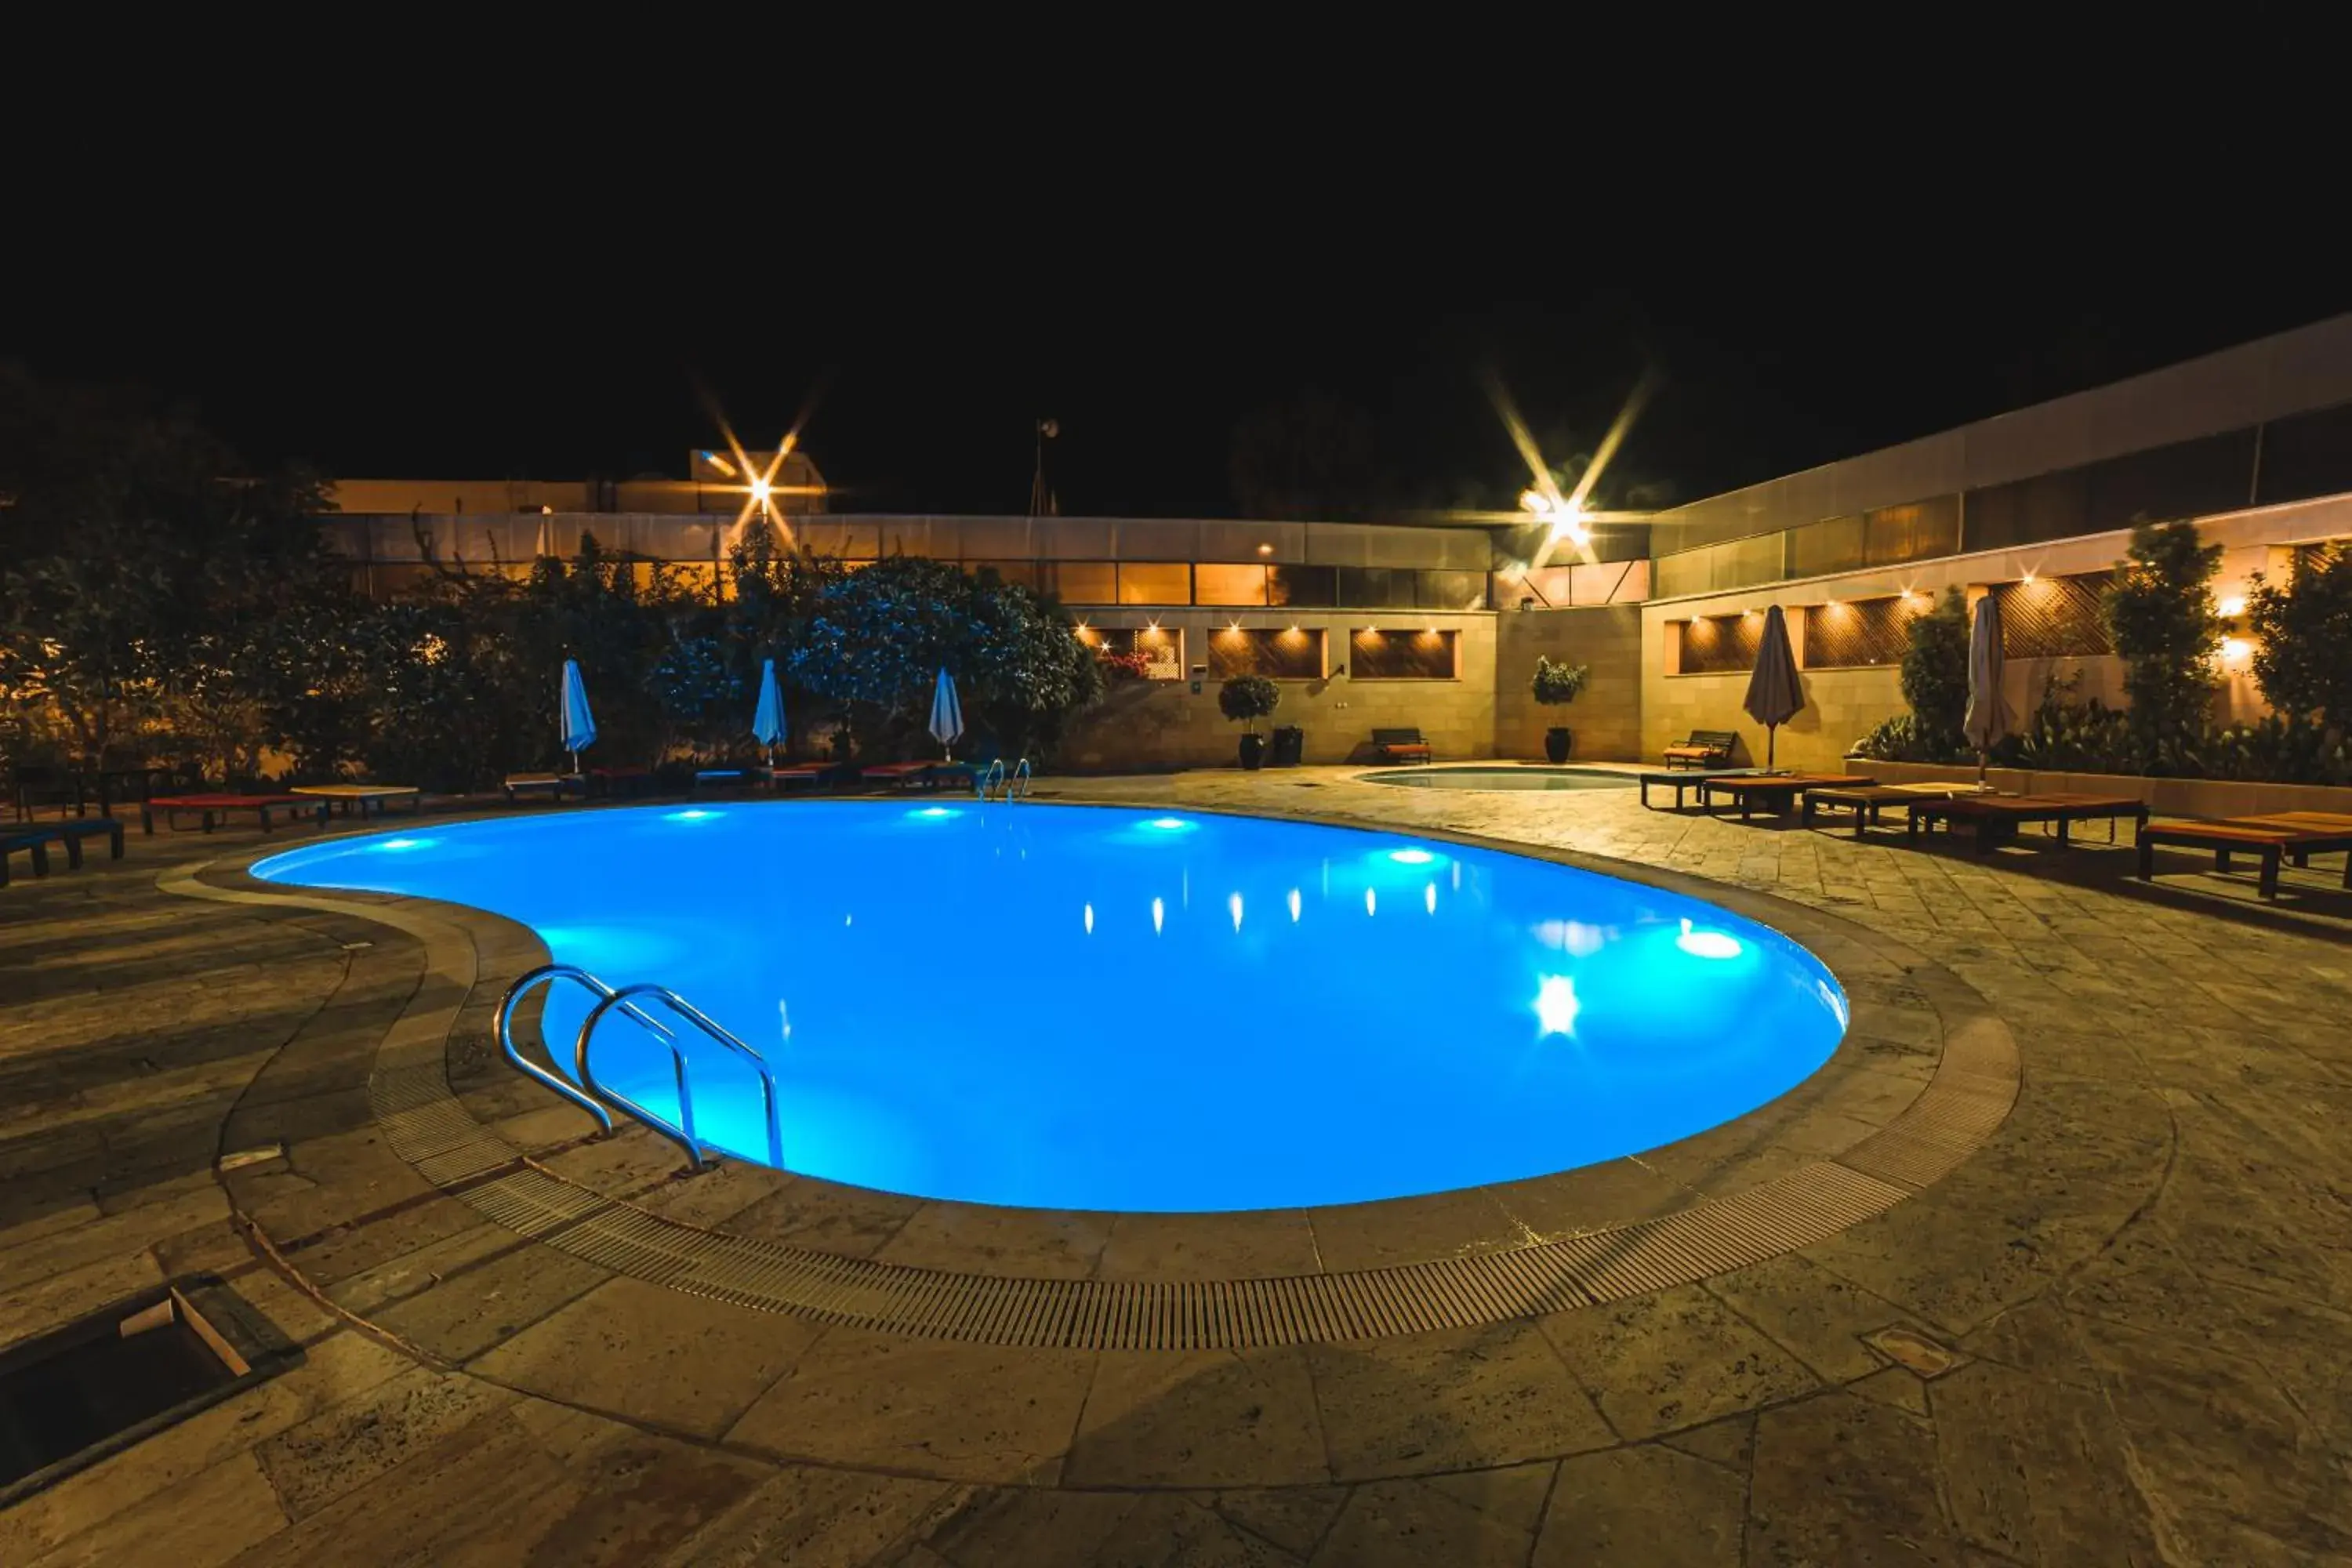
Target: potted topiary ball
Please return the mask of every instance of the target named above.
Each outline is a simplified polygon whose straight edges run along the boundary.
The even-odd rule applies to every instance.
[[[1530,685],[1535,701],[1548,707],[1563,707],[1571,702],[1581,693],[1589,678],[1589,666],[1557,664],[1539,655]],[[1569,758],[1572,744],[1572,731],[1565,725],[1548,728],[1545,736],[1546,757],[1554,765],[1564,763]]]
[[[1256,721],[1273,713],[1279,702],[1280,691],[1273,680],[1259,675],[1242,675],[1228,679],[1221,685],[1218,700],[1222,714],[1230,721],[1243,721],[1246,727],[1240,742],[1240,764],[1245,769],[1255,770],[1262,765],[1265,746],[1265,738],[1256,731]]]

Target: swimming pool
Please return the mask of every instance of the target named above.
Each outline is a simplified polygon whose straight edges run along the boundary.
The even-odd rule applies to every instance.
[[[1631,787],[1638,782],[1637,774],[1601,770],[1521,765],[1484,766],[1448,765],[1414,767],[1374,772],[1360,775],[1363,781],[1395,786],[1429,789],[1528,791],[1560,791]]]
[[[484,909],[530,925],[554,955],[617,984],[648,980],[672,987],[770,1058],[781,1085],[786,1166],[821,1177],[923,1196],[1057,1208],[1195,1212],[1392,1198],[1542,1174],[1652,1148],[1725,1121],[1783,1094],[1826,1061],[1846,1027],[1845,996],[1822,964],[1779,933],[1691,898],[1525,857],[1380,832],[1185,812],[958,800],[811,802],[575,811],[331,839],[265,859],[253,873],[274,883],[417,895]],[[766,1148],[755,1076],[735,1059],[687,1036],[702,1138],[750,1159]],[[623,1019],[594,1035],[598,1079],[673,1115],[667,1055]],[[569,986],[549,996],[546,1034],[564,1071],[587,999]]]

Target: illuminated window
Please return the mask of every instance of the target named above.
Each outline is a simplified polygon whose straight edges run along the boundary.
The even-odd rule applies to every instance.
[[[1078,635],[1102,657],[1123,663],[1133,660],[1131,672],[1150,679],[1173,681],[1183,679],[1182,636],[1181,629],[1145,627],[1084,627]]]
[[[1043,569],[1047,578],[1045,585],[1066,604],[1085,605],[1106,605],[1118,603],[1116,565],[1108,562],[1058,562],[1045,563]]]
[[[1759,645],[1765,617],[1759,614],[1700,617],[1681,624],[1679,674],[1746,673],[1753,668]]]
[[[1278,679],[1320,679],[1325,674],[1325,634],[1321,629],[1222,627],[1208,635],[1210,678],[1221,680],[1249,673]]]
[[[1360,680],[1454,679],[1458,675],[1458,633],[1454,630],[1408,629],[1363,629],[1351,635],[1349,677]]]
[[[1194,567],[1194,602],[1203,605],[1263,606],[1267,604],[1267,569],[1260,564],[1201,563]]]
[[[1851,668],[1899,665],[1908,647],[1908,626],[1916,615],[1932,609],[1934,601],[1924,594],[1906,599],[1900,596],[1811,605],[1804,609],[1803,662],[1806,668]]]
[[[1192,604],[1192,568],[1184,563],[1122,563],[1117,566],[1118,600],[1119,604],[1181,605]]]

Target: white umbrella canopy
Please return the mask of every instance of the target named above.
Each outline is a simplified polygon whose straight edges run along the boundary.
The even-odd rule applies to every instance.
[[[565,659],[562,674],[559,705],[560,743],[571,755],[572,772],[579,771],[578,753],[594,742],[597,731],[576,659]]]
[[[1786,722],[1806,705],[1801,679],[1781,607],[1776,604],[1768,610],[1760,644],[1743,706],[1749,717],[1768,729],[1767,769],[1772,768],[1778,726]]]
[[[768,749],[772,766],[774,748],[784,740],[787,732],[786,721],[773,659],[763,659],[762,672],[752,723],[752,736]]]
[[[2014,715],[2002,692],[2001,684],[2004,663],[2000,622],[1996,597],[1989,592],[1977,601],[1972,624],[1969,659],[1969,700],[1962,725],[1964,738],[1977,749],[1979,759],[1978,785],[1984,788],[1990,750],[2013,730]]]
[[[928,731],[948,751],[951,761],[951,746],[963,731],[964,724],[960,700],[954,681],[943,667],[938,673]]]

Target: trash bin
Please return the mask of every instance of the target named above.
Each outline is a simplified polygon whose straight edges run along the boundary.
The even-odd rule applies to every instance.
[[[1299,766],[1303,754],[1303,729],[1297,726],[1281,726],[1272,730],[1270,764],[1276,767]]]

